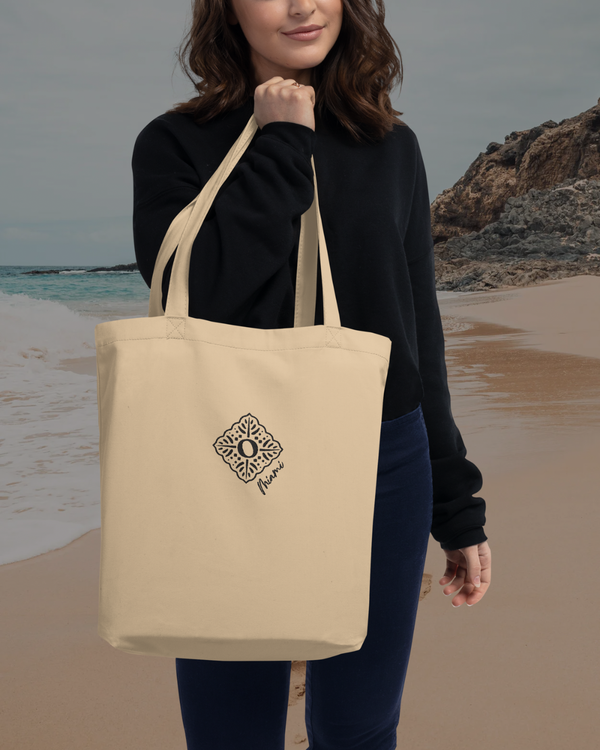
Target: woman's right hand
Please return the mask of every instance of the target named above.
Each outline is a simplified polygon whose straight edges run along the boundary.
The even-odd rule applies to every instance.
[[[296,86],[296,79],[284,79],[280,76],[276,76],[256,87],[254,97],[254,116],[260,129],[269,122],[281,121],[294,122],[315,129],[314,107],[315,103],[315,92],[313,87],[308,85]]]

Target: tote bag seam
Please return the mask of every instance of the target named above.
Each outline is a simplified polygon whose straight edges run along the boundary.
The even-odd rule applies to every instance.
[[[97,349],[121,341],[137,341],[160,340],[195,341],[205,344],[240,350],[268,352],[269,351],[277,352],[286,351],[292,351],[308,349],[342,349],[346,351],[362,353],[379,357],[388,363],[389,359],[380,354],[371,351],[351,349],[344,347],[331,347],[326,344],[322,346],[294,347],[275,349],[263,349],[252,347],[243,347],[235,346],[208,341],[202,339],[184,338],[186,339],[175,338],[169,338],[162,336],[153,336],[149,337],[116,339],[97,345]]]

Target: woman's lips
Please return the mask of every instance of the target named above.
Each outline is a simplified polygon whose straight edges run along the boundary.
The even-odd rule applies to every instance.
[[[285,34],[288,38],[302,41],[303,40],[310,40],[318,38],[321,34],[324,27],[307,32],[303,32],[292,34]]]

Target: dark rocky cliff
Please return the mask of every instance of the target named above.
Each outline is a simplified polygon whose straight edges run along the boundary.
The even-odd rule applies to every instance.
[[[510,285],[526,285],[542,280],[585,274],[600,275],[600,99],[598,104],[578,115],[558,122],[548,121],[539,126],[507,135],[504,144],[490,143],[485,152],[480,153],[457,183],[437,196],[431,207],[432,232],[435,245],[437,289],[442,290],[471,291]]]

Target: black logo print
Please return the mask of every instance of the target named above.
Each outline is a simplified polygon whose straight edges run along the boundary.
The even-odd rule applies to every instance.
[[[282,451],[281,445],[260,423],[256,417],[248,413],[242,417],[220,436],[213,445],[216,451],[237,475],[239,479],[247,483],[251,481],[277,458]]]

